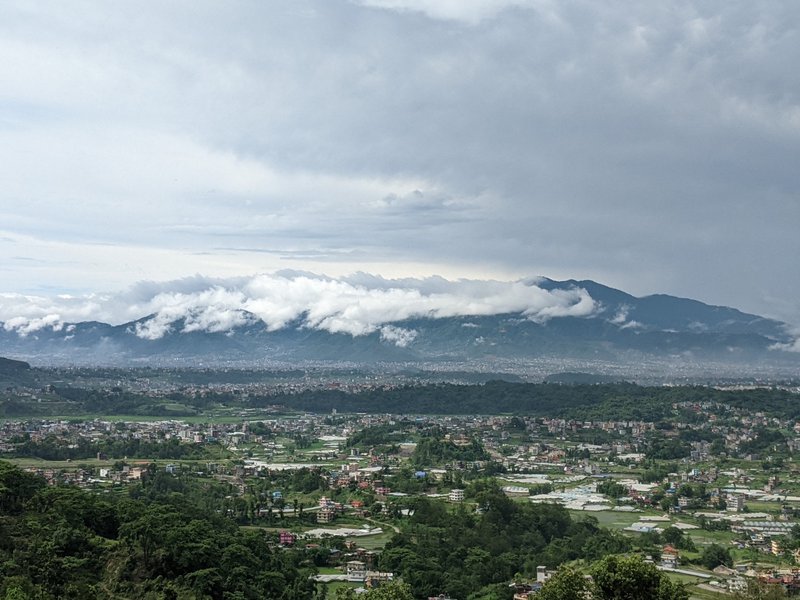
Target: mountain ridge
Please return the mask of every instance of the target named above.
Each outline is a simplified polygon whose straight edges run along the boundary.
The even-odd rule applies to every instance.
[[[283,327],[270,329],[263,320],[246,310],[230,310],[214,315],[200,308],[172,318],[156,313],[117,325],[93,321],[53,325],[25,334],[0,324],[0,342],[3,354],[43,363],[100,364],[122,364],[132,360],[138,364],[201,361],[205,363],[281,361],[344,361],[357,363],[458,361],[479,364],[502,360],[531,360],[547,358],[625,362],[662,357],[683,357],[687,360],[767,363],[771,361],[800,363],[800,354],[784,351],[792,341],[785,323],[730,308],[664,294],[653,294],[641,298],[591,280],[555,280],[540,277],[534,285],[550,292],[584,290],[596,304],[593,312],[585,316],[555,316],[543,319],[512,311],[490,315],[418,316],[377,323],[359,334],[325,330],[306,313],[286,322]]]

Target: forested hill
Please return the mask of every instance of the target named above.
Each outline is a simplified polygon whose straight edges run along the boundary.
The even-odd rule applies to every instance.
[[[219,514],[223,511],[205,508],[215,500],[222,502],[232,491],[221,484],[173,477],[151,466],[141,482],[125,496],[111,494],[99,495],[73,487],[48,487],[43,480],[0,460],[0,598],[72,599],[255,598],[280,598],[288,600],[305,600],[313,596],[314,587],[308,576],[317,571],[303,552],[276,549],[277,533],[270,539],[263,532],[240,530],[234,521]]]
[[[0,375],[15,375],[30,369],[30,366],[27,362],[9,359],[4,357],[0,357]]]
[[[0,385],[4,386],[15,385],[29,385],[33,380],[32,371],[30,366],[27,362],[0,357]]]

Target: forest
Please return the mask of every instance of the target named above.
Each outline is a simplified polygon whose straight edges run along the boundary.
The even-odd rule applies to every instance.
[[[127,494],[119,496],[95,494],[72,487],[48,487],[43,480],[5,462],[0,462],[0,597],[20,599],[89,598],[185,599],[196,598],[239,600],[254,598],[309,599],[316,590],[308,578],[317,570],[302,551],[281,551],[263,532],[241,530],[234,521],[205,507],[203,483],[178,487],[160,484],[152,472]]]

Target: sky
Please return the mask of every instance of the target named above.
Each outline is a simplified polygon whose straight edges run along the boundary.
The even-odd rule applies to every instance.
[[[724,0],[629,3],[607,0],[369,0],[43,2],[3,2],[0,11],[0,319],[135,318],[161,300],[223,289],[234,294],[270,282],[270,292],[246,293],[246,300],[277,299],[298,280],[308,292],[296,306],[331,303],[330,289],[357,290],[359,300],[389,294],[402,307],[406,292],[427,298],[438,285],[457,291],[462,313],[476,301],[540,313],[586,309],[585,297],[553,297],[536,291],[520,305],[518,283],[534,277],[592,279],[637,295],[668,292],[800,324],[800,2],[793,0]],[[416,304],[420,311],[446,311],[443,304]]]

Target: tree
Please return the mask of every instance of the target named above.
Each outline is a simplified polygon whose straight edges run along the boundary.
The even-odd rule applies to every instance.
[[[571,567],[561,567],[545,584],[536,596],[537,600],[574,600],[587,597],[590,591],[590,584],[583,574],[579,571]]]
[[[21,588],[15,586],[7,589],[3,600],[27,600],[28,596],[23,592]]]
[[[671,526],[665,529],[662,534],[662,537],[665,542],[676,547],[676,548],[680,546],[684,536],[683,531],[675,527]]]
[[[729,550],[717,544],[711,544],[703,550],[700,559],[701,563],[708,569],[713,569],[720,565],[731,566],[733,563]]]
[[[414,596],[409,585],[403,582],[395,581],[391,581],[357,596],[352,588],[338,588],[336,595],[336,600],[352,600],[357,597],[361,600],[414,600]]]
[[[671,581],[651,563],[646,563],[640,556],[621,556],[611,555],[592,565],[590,572],[594,581],[593,597],[597,600],[639,600],[643,598],[658,600],[688,600],[688,594],[683,587]]]

